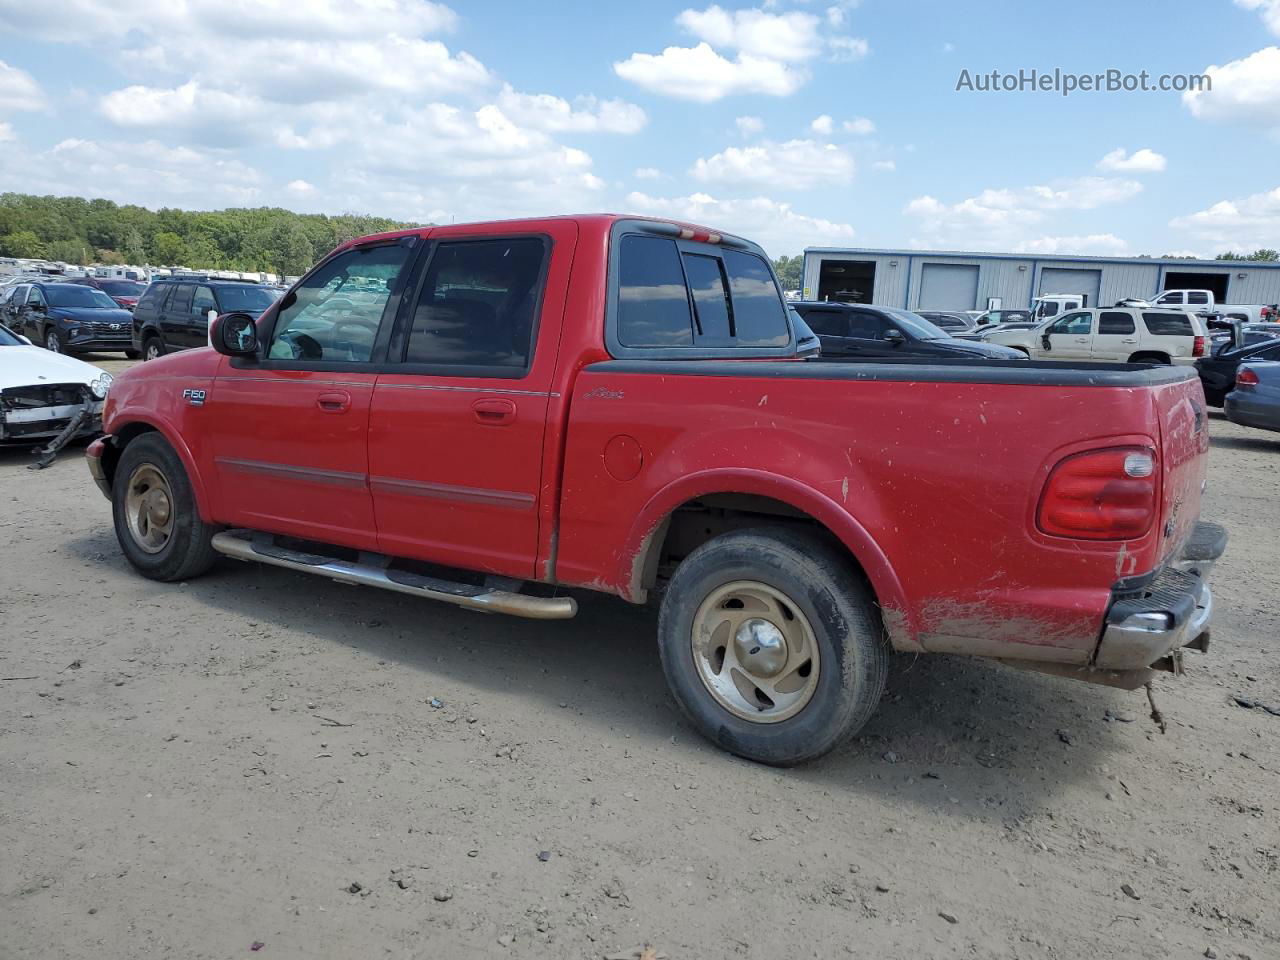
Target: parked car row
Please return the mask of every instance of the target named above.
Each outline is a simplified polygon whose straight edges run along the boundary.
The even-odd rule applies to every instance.
[[[209,318],[223,312],[241,311],[259,315],[284,291],[281,287],[248,281],[218,279],[197,275],[159,279],[146,286],[130,280],[89,277],[53,280],[24,278],[0,289],[0,322],[54,353],[107,352],[122,351],[130,358],[152,359],[174,350],[206,345]]]

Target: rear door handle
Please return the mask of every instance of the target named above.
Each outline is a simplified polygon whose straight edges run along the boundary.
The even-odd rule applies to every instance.
[[[1127,344],[1135,344],[1139,341],[1135,338],[1126,338],[1121,341]]]
[[[495,426],[508,425],[514,422],[516,418],[517,410],[515,403],[508,399],[490,398],[474,401],[472,408],[475,419],[482,424]]]
[[[347,392],[335,391],[318,394],[317,405],[323,413],[346,413],[350,408],[350,396]]]

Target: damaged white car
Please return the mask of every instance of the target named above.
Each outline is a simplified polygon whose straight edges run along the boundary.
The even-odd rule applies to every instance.
[[[0,443],[37,443],[52,439],[65,442],[78,436],[87,436],[101,431],[101,411],[113,377],[98,367],[63,354],[58,354],[33,346],[23,337],[0,325]]]

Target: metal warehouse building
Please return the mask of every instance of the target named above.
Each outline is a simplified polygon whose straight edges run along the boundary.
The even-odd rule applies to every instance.
[[[1280,302],[1280,264],[1270,262],[1004,254],[910,250],[807,248],[804,253],[803,298],[882,304],[914,310],[1025,309],[1036,296],[1046,294],[1085,294],[1089,306],[1110,305],[1125,297],[1153,298],[1165,289],[1198,288],[1213,290],[1218,303],[1269,304]]]

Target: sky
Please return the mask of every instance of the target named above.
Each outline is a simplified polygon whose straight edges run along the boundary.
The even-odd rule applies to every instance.
[[[76,195],[158,207],[280,206],[301,212],[370,213],[407,221],[443,223],[557,213],[615,211],[676,217],[752,238],[777,257],[818,245],[1112,255],[1200,255],[1280,246],[1280,0],[1074,0],[1070,3],[894,0],[758,0],[757,5],[656,2],[348,0],[0,0],[0,192]],[[1192,91],[958,91],[961,78],[1029,70],[1210,76],[1211,90]]]

